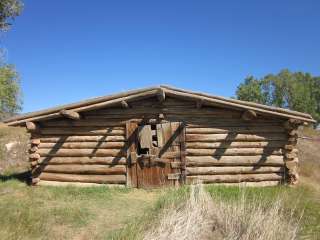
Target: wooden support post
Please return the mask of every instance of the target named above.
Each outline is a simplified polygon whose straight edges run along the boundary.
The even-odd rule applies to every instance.
[[[241,116],[243,120],[248,121],[254,120],[257,116],[256,112],[252,110],[247,110],[241,115],[243,116]]]
[[[67,118],[74,120],[79,120],[80,118],[80,114],[76,112],[70,110],[66,110],[64,109],[60,111],[60,115],[61,115]]]
[[[121,104],[122,108],[128,109],[129,107],[130,109],[130,106],[127,102],[123,100],[122,102],[121,100]]]
[[[26,127],[28,132],[35,132],[39,131],[39,127],[36,123],[32,122],[26,122]]]
[[[196,101],[196,107],[197,109],[201,109],[203,105],[203,101],[204,100],[200,99]]]
[[[164,102],[165,100],[166,95],[165,97],[165,92],[162,88],[158,91],[157,96],[157,97],[160,103]]]

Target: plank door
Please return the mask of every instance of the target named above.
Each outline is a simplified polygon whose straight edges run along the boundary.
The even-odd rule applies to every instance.
[[[169,123],[149,124],[138,126],[136,132],[135,148],[131,147],[130,156],[132,163],[131,179],[137,182],[137,187],[142,188],[148,188],[166,186],[172,186],[181,184],[183,181],[183,158],[180,150],[183,148],[182,140],[184,139],[184,128],[182,124],[178,122],[167,122]]]

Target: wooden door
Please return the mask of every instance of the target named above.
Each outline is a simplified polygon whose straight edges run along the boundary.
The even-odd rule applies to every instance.
[[[181,149],[183,148],[184,142],[184,128],[182,124],[177,122],[166,122],[168,123],[150,124],[142,125],[138,126],[136,125],[134,145],[129,148],[129,152],[131,161],[130,178],[130,182],[136,183],[130,185],[135,186],[142,188],[146,188],[178,185],[183,182],[184,178],[183,173],[184,160]]]

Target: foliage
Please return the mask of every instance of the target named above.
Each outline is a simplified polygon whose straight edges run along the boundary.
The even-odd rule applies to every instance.
[[[21,104],[22,104],[19,78],[18,74],[15,69],[12,65],[7,65],[7,64],[0,67],[0,120],[12,115],[16,113],[21,110]]]
[[[278,107],[286,108],[311,114],[317,121],[320,121],[320,77],[315,77],[308,73],[298,72],[291,72],[286,69],[275,75],[271,74],[267,75],[258,80],[252,76],[246,78],[244,82],[239,85],[236,92],[237,98],[241,100],[257,102],[258,103],[270,105]]]
[[[1,0],[0,3],[0,31],[6,31],[10,28],[11,24],[11,22],[15,17],[19,16],[22,10],[23,6],[22,2],[19,0]]]

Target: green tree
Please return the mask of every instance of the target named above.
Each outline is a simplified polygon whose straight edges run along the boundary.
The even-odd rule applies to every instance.
[[[15,17],[19,16],[22,10],[23,6],[22,2],[19,0],[1,0],[0,3],[0,30],[2,31],[6,31],[10,28],[12,20],[14,20]]]
[[[4,60],[0,59],[0,120],[13,115],[20,111],[22,106],[19,76],[13,65],[5,64]],[[19,0],[0,0],[0,32],[8,31],[15,17],[19,16],[22,10],[23,6],[22,2]]]
[[[250,77],[251,80],[245,79],[245,81],[238,86],[236,93],[237,98],[241,100],[251,101],[264,104],[305,112],[310,114],[318,121],[320,121],[320,77],[313,77],[310,73],[296,72],[291,72],[286,69],[275,75],[271,73],[260,79],[255,79],[254,77]]]
[[[0,68],[0,119],[3,119],[7,117],[11,116],[15,114],[19,111],[21,110],[21,99],[19,77],[16,71],[12,65],[6,65]]]

